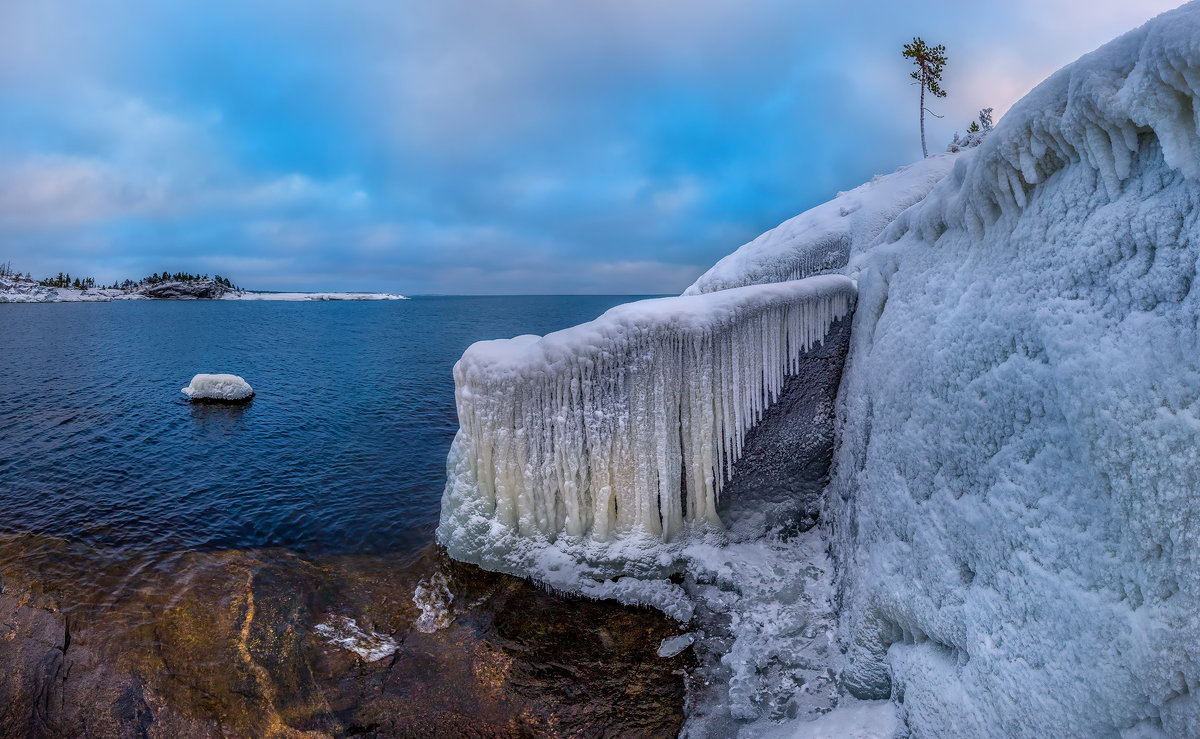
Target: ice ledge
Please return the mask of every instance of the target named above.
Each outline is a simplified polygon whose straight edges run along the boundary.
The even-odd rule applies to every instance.
[[[592,322],[544,336],[480,342],[470,347],[454,368],[460,429],[450,456],[438,538],[457,558],[476,561],[473,551],[498,538],[553,540],[560,536],[592,541],[664,542],[690,527],[721,527],[716,504],[721,487],[741,453],[746,433],[775,399],[803,352],[822,341],[832,323],[850,313],[856,294],[855,282],[843,276],[831,275],[792,282],[739,288],[705,295],[649,300],[618,306]]]

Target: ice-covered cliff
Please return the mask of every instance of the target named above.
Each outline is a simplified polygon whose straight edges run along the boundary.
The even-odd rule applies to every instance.
[[[705,498],[694,497],[691,459],[706,458],[714,493],[725,468],[723,452],[689,456],[698,408],[727,408],[729,403],[679,401],[696,397],[653,369],[691,362],[712,399],[730,397],[746,381],[771,396],[760,368],[780,366],[763,351],[781,342],[758,321],[724,323],[719,335],[742,356],[763,354],[762,365],[722,365],[727,353],[700,349],[684,323],[665,322],[647,335],[659,358],[641,364],[613,342],[556,342],[534,362],[470,352],[457,374],[463,429],[453,451],[440,535],[455,553],[454,531],[473,531],[467,542],[502,541],[506,552],[539,552],[507,559],[507,567],[581,592],[655,604],[693,624],[707,688],[690,705],[693,734],[761,733],[765,722],[810,719],[833,706],[829,691],[891,703],[858,705],[843,717],[872,716],[915,736],[1192,736],[1200,734],[1200,333],[1200,300],[1193,288],[1200,256],[1200,4],[1193,3],[1158,18],[1059,71],[1013,107],[978,148],[916,164],[822,205],[741,248],[698,280],[684,300],[750,295],[797,276],[837,270],[857,281],[857,299],[837,403],[838,444],[819,528],[809,532],[748,521],[748,511],[733,512],[729,536],[671,540]],[[585,404],[599,366],[644,368],[606,381],[619,406]],[[579,451],[616,428],[628,454],[591,458]],[[652,592],[653,566],[619,571],[622,559],[651,564],[658,551],[664,571],[689,573]],[[637,530],[642,546],[605,549],[605,567],[594,567],[595,542]],[[704,438],[709,445],[760,418],[755,409]],[[631,504],[621,520],[585,487]],[[822,630],[835,622],[839,650],[829,650]]]
[[[1200,465],[1200,298],[1193,288],[1200,251],[1200,5],[1188,4],[1120,38],[1053,75],[1015,106],[979,148],[963,157],[923,202],[901,216],[873,248],[850,262],[861,291],[839,403],[841,435],[826,512],[839,565],[842,637],[850,652],[845,684],[857,694],[895,699],[911,732],[921,736],[1034,736],[1197,735],[1200,727]]]

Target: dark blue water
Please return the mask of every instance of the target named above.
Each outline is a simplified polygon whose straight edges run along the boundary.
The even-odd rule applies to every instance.
[[[451,366],[475,340],[552,331],[587,320],[630,298],[603,296],[433,297],[394,302],[320,303],[171,301],[98,304],[0,305],[0,533],[37,533],[99,545],[162,551],[280,546],[307,553],[392,552],[426,547],[437,520],[447,452],[457,427]],[[179,391],[199,372],[229,372],[244,376],[258,394],[247,408],[190,405]]]

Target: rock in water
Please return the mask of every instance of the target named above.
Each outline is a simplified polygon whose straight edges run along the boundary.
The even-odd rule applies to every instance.
[[[240,376],[229,374],[197,374],[192,379],[189,385],[181,390],[185,394],[194,402],[211,402],[242,403],[249,402],[255,394],[251,386]]]

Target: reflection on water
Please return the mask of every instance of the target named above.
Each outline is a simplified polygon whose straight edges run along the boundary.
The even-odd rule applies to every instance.
[[[192,420],[203,433],[218,436],[228,436],[236,432],[252,402],[235,404],[231,403],[204,403],[183,401],[190,406]]]
[[[690,650],[670,659],[656,656],[657,646],[680,630],[657,612],[550,595],[523,581],[454,562],[431,546],[406,561],[386,556],[342,555],[308,559],[284,550],[186,552],[158,555],[87,546],[47,537],[18,534],[0,538],[0,662],[1,725],[17,734],[82,735],[106,726],[180,737],[213,735],[262,736],[313,732],[319,736],[358,734],[442,736],[581,735],[675,735],[681,726],[685,670],[694,665]],[[429,588],[436,590],[439,615],[429,619]]]

